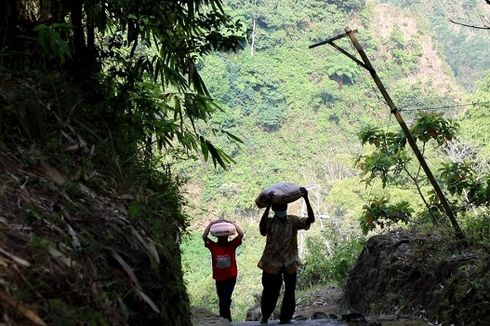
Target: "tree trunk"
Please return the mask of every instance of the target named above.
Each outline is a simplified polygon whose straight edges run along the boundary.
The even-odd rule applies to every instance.
[[[75,61],[84,61],[85,51],[85,44],[84,33],[82,23],[82,0],[71,0],[71,18],[73,37],[73,57]]]
[[[89,15],[87,15],[87,48],[91,56],[92,56],[95,50],[95,28],[93,19],[94,18]]]
[[[253,22],[251,38],[251,54],[253,57],[254,53],[255,37],[256,20],[254,17]]]
[[[18,22],[18,18],[17,1],[15,0],[2,0],[0,3],[0,48],[4,48],[6,45],[8,37],[14,33],[14,29]]]

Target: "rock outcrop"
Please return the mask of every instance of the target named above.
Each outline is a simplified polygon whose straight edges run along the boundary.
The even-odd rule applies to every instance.
[[[348,277],[345,294],[348,303],[356,309],[365,313],[395,313],[399,315],[424,315],[430,320],[461,325],[482,325],[488,322],[490,314],[490,260],[487,251],[475,248],[458,246],[457,242],[442,236],[424,235],[417,232],[401,231],[371,237]]]

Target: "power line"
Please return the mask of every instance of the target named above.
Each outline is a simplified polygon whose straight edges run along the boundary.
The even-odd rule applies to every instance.
[[[399,108],[399,111],[403,112],[407,112],[428,111],[434,111],[442,109],[457,108],[472,106],[479,105],[490,105],[490,102],[475,102],[473,103],[469,103],[453,105],[449,105],[437,107],[431,107],[411,108],[413,109],[407,108]]]

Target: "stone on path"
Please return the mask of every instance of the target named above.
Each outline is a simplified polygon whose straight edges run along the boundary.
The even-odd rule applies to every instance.
[[[336,320],[330,319],[316,319],[312,320],[293,320],[291,325],[295,325],[302,326],[300,325],[309,326],[333,326],[346,325],[346,324]],[[262,326],[259,321],[248,321],[244,322],[233,322],[232,325],[237,326]],[[269,320],[268,325],[280,325],[278,320]]]
[[[227,320],[214,314],[207,310],[203,308],[199,307],[192,307],[192,322],[193,326],[262,326],[259,321],[234,321],[231,323]],[[334,326],[347,325],[347,324],[337,320],[329,318],[320,318],[322,319],[317,319],[297,320],[293,319],[290,325],[319,326]],[[269,320],[268,325],[280,325],[278,320]]]

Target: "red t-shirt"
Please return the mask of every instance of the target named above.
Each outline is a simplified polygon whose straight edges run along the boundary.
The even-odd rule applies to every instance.
[[[241,237],[237,236],[231,241],[224,244],[219,244],[209,240],[205,244],[207,248],[211,251],[212,261],[213,275],[213,279],[220,281],[224,281],[233,278],[237,278],[237,270],[236,257],[235,253],[236,249],[242,242]]]

